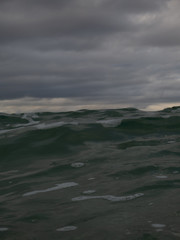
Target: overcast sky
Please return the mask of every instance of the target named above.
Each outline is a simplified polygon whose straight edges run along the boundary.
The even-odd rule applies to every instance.
[[[116,108],[129,106],[144,109],[152,110],[174,105],[180,105],[180,0],[0,0],[0,112],[33,111],[58,111],[73,110],[83,108]]]

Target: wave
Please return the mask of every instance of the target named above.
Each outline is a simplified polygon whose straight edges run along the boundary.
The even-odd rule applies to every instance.
[[[178,107],[157,112],[146,112],[135,109],[83,110],[74,112],[48,113],[49,112],[18,114],[0,114],[0,148],[1,158],[0,179],[1,197],[0,202],[3,224],[0,228],[0,235],[5,239],[13,239],[15,234],[18,239],[27,239],[32,231],[32,223],[35,228],[35,234],[31,238],[46,239],[72,238],[95,239],[100,235],[104,239],[107,230],[109,234],[108,239],[117,239],[117,236],[123,236],[124,232],[119,232],[119,225],[123,229],[129,229],[133,235],[124,235],[123,239],[132,239],[134,235],[139,239],[155,239],[153,227],[163,231],[164,222],[169,232],[173,223],[173,234],[179,232],[179,200],[178,193],[180,186],[179,148],[180,138],[180,109]],[[143,237],[139,235],[139,225],[144,232]],[[66,232],[77,229],[70,237]],[[90,235],[92,231],[86,231],[89,227],[96,230]],[[170,240],[172,237],[168,231],[169,236],[161,235]],[[21,228],[25,229],[22,236]],[[113,235],[115,230],[117,234]]]
[[[10,159],[17,158],[23,155],[26,156],[55,156],[58,154],[62,155],[78,151],[78,147],[83,147],[89,142],[99,143],[108,142],[112,142],[117,143],[117,149],[122,150],[137,147],[150,147],[179,142],[178,134],[180,133],[180,123],[179,108],[174,108],[158,112],[151,113],[127,108],[129,109],[103,110],[83,110],[74,112],[52,113],[42,113],[16,114],[0,114],[0,148],[2,159]],[[164,140],[164,136],[174,136],[172,137],[166,137]],[[137,139],[138,136],[144,139]]]

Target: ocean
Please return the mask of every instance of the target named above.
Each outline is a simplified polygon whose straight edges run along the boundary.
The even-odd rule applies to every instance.
[[[0,113],[0,240],[117,240],[180,240],[180,107],[174,107],[154,112],[147,112],[132,108],[100,110],[83,110],[68,112],[59,112],[55,113],[49,112],[10,114]]]

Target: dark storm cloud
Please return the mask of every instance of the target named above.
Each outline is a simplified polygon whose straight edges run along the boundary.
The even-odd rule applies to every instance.
[[[76,0],[0,0],[0,100],[28,97],[45,98],[63,98],[76,100],[89,103],[93,101],[103,103],[108,102],[114,104],[120,103],[135,104],[142,106],[157,102],[179,101],[179,80],[180,76],[179,57],[180,34],[179,21],[180,4],[178,0]]]
[[[30,38],[33,39],[54,37],[67,38],[76,37],[81,38],[98,37],[113,33],[113,32],[128,31],[128,29],[132,29],[132,23],[128,21],[125,16],[114,15],[105,8],[101,8],[100,6],[85,4],[86,1],[82,2],[77,0],[71,1],[50,1],[44,1],[20,1],[10,1],[4,4],[0,5],[0,34],[1,36],[0,41],[5,42],[10,41],[23,41]]]
[[[66,39],[67,38],[85,38],[87,41],[89,37],[98,39],[98,37],[108,35],[115,33],[131,31],[136,31],[137,29],[136,19],[130,17],[131,13],[144,13],[156,11],[166,5],[167,0],[154,0],[150,1],[144,0],[115,0],[107,0],[101,1],[93,0],[89,3],[88,1],[74,0],[59,1],[55,0],[49,1],[44,1],[40,0],[34,1],[26,0],[0,1],[0,42],[15,41],[24,41],[30,38],[32,39],[45,38],[52,38],[57,37]]]

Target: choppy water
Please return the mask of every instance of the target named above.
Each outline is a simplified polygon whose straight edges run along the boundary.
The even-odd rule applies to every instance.
[[[100,110],[92,111],[88,110],[60,113],[6,114],[0,114],[0,239],[15,240],[47,240],[51,239],[80,240],[115,240],[119,239],[126,240],[158,240],[180,239],[180,108],[176,107],[157,112],[145,112],[134,109]]]

